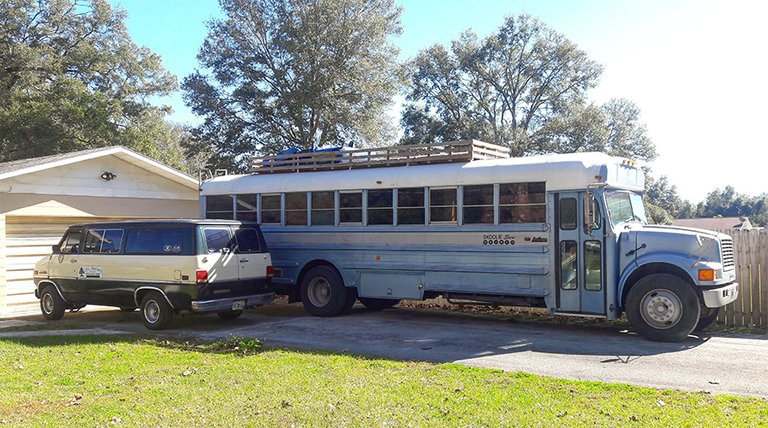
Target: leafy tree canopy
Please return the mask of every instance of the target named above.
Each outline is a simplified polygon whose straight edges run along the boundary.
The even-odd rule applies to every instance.
[[[655,178],[646,171],[645,194],[645,200],[648,205],[653,205],[665,220],[657,223],[671,224],[671,220],[675,218],[692,218],[695,214],[695,209],[689,201],[683,199],[678,195],[676,186],[669,183],[667,176],[663,175],[657,179]]]
[[[586,92],[597,84],[602,68],[571,42],[536,19],[524,15],[508,18],[495,34],[481,40],[471,31],[466,32],[448,48],[436,45],[422,51],[410,63],[411,86],[401,120],[405,132],[401,142],[405,144],[421,144],[459,139],[474,138],[512,148],[513,156],[555,151],[570,152],[581,150],[595,150],[647,160],[655,158],[655,148],[639,119],[639,109],[628,100],[613,100],[600,107],[586,102]]]
[[[136,46],[124,26],[125,12],[119,9],[113,9],[106,0],[0,0],[0,161],[5,161],[104,146],[123,145],[154,156],[177,167],[181,166],[180,153],[157,148],[156,140],[169,138],[170,125],[165,123],[165,112],[149,104],[148,97],[167,94],[177,88],[175,77],[163,68],[159,57],[147,48]]]
[[[210,21],[208,36],[198,54],[201,69],[183,81],[185,99],[195,113],[204,117],[204,122],[193,131],[196,142],[189,147],[193,152],[206,147],[213,153],[212,166],[243,170],[248,156],[256,153],[269,154],[290,147],[309,148],[353,142],[374,143],[384,142],[391,133],[385,111],[401,82],[396,61],[397,51],[389,39],[401,32],[399,21],[401,9],[391,0],[219,0],[226,19]]]
[[[722,189],[715,189],[707,195],[706,199],[698,204],[696,210],[696,216],[705,218],[721,216],[722,217],[748,217],[753,225],[757,225],[764,226],[768,225],[768,194],[762,194],[757,196],[753,196],[737,193],[733,186],[727,186]]]

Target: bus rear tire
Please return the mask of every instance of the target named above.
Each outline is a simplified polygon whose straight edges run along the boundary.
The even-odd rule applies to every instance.
[[[666,342],[678,342],[684,340],[694,329],[699,321],[700,313],[700,307],[698,297],[690,284],[676,276],[668,274],[653,274],[641,279],[629,290],[626,303],[626,311],[630,324],[637,333],[650,340]]]
[[[399,299],[393,299],[371,298],[359,298],[359,300],[367,309],[374,310],[382,310],[390,308],[401,302]]]
[[[327,317],[338,315],[343,312],[348,302],[349,295],[347,287],[345,287],[339,274],[333,267],[320,265],[310,269],[304,277],[301,286],[301,297],[302,303],[306,311],[314,316]]]

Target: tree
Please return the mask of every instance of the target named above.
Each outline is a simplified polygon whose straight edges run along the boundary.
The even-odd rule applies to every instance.
[[[226,19],[210,21],[207,39],[199,50],[198,59],[203,69],[187,77],[183,83],[185,99],[196,114],[203,116],[204,122],[193,131],[196,141],[191,150],[207,147],[214,153],[210,163],[215,167],[244,169],[247,155],[268,154],[290,147],[307,149],[331,144],[338,145],[350,142],[378,144],[390,134],[385,111],[401,82],[396,61],[397,52],[389,38],[401,32],[399,21],[401,9],[391,0],[219,0]]]
[[[714,217],[718,216],[727,217],[748,217],[753,225],[764,225],[768,224],[768,194],[762,194],[758,196],[751,196],[736,192],[735,188],[731,186],[727,186],[722,189],[716,189],[709,193],[704,201],[698,204],[696,212],[698,217]]]
[[[634,103],[625,99],[613,99],[602,106],[577,102],[567,106],[558,116],[554,117],[535,134],[537,152],[551,152],[568,153],[582,151],[598,151],[617,156],[629,157],[633,159],[650,160],[656,157],[655,147],[647,133],[645,125],[640,123],[640,110]]]
[[[167,94],[177,87],[175,77],[164,69],[158,56],[146,48],[137,46],[131,39],[124,25],[125,13],[120,9],[113,9],[106,0],[0,0],[0,161],[5,161],[112,145],[123,145],[146,153],[155,150],[152,140],[164,125],[165,110],[153,106],[147,101],[150,96]]]
[[[645,201],[648,205],[652,205],[660,210],[663,210],[669,216],[670,220],[676,218],[690,218],[694,216],[694,207],[690,202],[681,198],[677,192],[676,186],[669,183],[667,176],[663,175],[657,180],[646,171],[645,194]]]
[[[647,160],[655,157],[655,149],[639,119],[639,109],[628,100],[614,100],[601,107],[586,103],[586,92],[597,84],[602,68],[571,42],[536,19],[524,15],[508,18],[500,29],[488,38],[481,40],[470,30],[452,43],[450,50],[439,44],[422,51],[409,63],[411,86],[401,120],[404,129],[403,144],[420,144],[450,140],[474,138],[510,147],[514,156],[555,151],[597,150]]]

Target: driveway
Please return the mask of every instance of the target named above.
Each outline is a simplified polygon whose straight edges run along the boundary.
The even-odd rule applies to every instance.
[[[396,308],[373,313],[357,304],[349,315],[331,318],[308,317],[300,304],[267,306],[247,313],[241,319],[224,322],[214,315],[178,317],[169,330],[153,334],[161,336],[190,337],[213,341],[234,336],[257,338],[272,346],[322,350],[370,355],[402,360],[421,360],[441,363],[452,362],[469,366],[526,372],[561,378],[631,384],[660,388],[768,397],[768,336],[743,334],[717,334],[692,337],[681,343],[663,343],[651,342],[617,327],[576,323],[564,324],[549,322],[521,322],[489,316],[423,309]],[[125,313],[111,310],[67,314],[62,321],[44,325],[131,332],[148,333],[141,323],[139,312]],[[27,320],[41,320],[38,315]]]

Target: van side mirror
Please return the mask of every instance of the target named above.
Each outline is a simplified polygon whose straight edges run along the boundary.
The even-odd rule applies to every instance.
[[[57,254],[61,253],[61,250],[60,245],[57,244],[52,246],[52,252],[53,254]]]
[[[593,230],[597,223],[595,205],[595,198],[593,193],[587,191],[584,201],[584,230],[587,235],[592,235]]]

